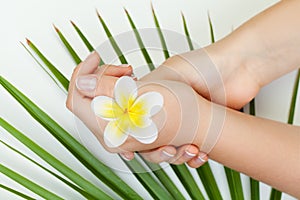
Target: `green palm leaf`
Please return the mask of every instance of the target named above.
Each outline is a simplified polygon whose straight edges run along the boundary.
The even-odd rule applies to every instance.
[[[162,168],[157,164],[149,162],[145,160],[144,161],[147,165],[153,172],[155,176],[159,179],[162,184],[169,192],[175,200],[183,200],[185,199],[181,192],[180,192],[176,186],[170,178]]]
[[[185,17],[183,13],[181,13],[183,24],[185,34],[188,42],[189,48],[190,50],[194,50],[194,48],[190,35],[186,21]]]
[[[0,184],[0,188],[4,188],[3,189],[12,193],[15,194],[15,195],[27,200],[35,200],[35,199],[18,191],[9,187],[6,186],[2,184]]]
[[[21,175],[17,173],[5,166],[1,164],[0,165],[0,172],[4,174],[8,177],[15,181],[21,185],[25,187],[38,195],[46,199],[61,200],[63,200],[63,198],[62,198],[33,182]],[[11,189],[10,191],[12,191]]]
[[[80,188],[75,185],[69,181],[57,174],[53,172],[37,162],[27,156],[13,147],[6,143],[0,140],[0,142],[13,151],[26,159],[32,163],[36,165],[42,169],[58,179],[76,191],[88,199],[95,199],[95,197],[94,197]]]
[[[66,48],[67,48],[68,52],[70,52],[71,57],[73,58],[76,64],[78,64],[82,61],[81,60],[75,51],[67,40],[58,28],[54,25],[53,26],[59,37],[63,43]]]
[[[87,48],[90,52],[94,51],[95,49],[91,44],[89,41],[79,28],[73,21],[70,21],[75,30],[79,36],[80,38],[83,42]],[[102,57],[101,56],[100,65],[100,66],[105,64],[105,63]]]
[[[192,199],[196,199],[203,200],[205,199],[199,188],[192,175],[188,169],[184,164],[180,165],[176,165],[178,166],[171,165],[172,168],[176,174],[183,184],[183,185],[189,194]]]
[[[147,63],[150,70],[151,71],[155,69],[155,67],[152,60],[145,47],[141,37],[138,30],[135,25],[130,15],[126,9],[124,9],[127,17],[131,26],[132,30],[133,30],[139,46],[142,53]]]
[[[49,164],[68,178],[80,187],[82,188],[96,199],[112,199],[100,189],[82,177],[70,168],[68,167],[45,150],[38,145],[12,126],[7,122],[1,118],[0,119],[0,126],[1,126],[5,129],[14,137],[31,150],[37,155]]]
[[[168,59],[170,57],[168,49],[166,43],[165,39],[163,35],[162,30],[161,28],[158,20],[154,9],[152,3],[151,6],[154,22],[157,29],[160,40],[162,47],[165,59]]]
[[[67,132],[56,122],[52,119],[29,99],[12,85],[2,77],[0,77],[0,83],[20,104],[28,111],[30,115],[42,125],[60,142],[85,166],[97,177],[104,183],[106,184],[113,190],[122,197],[129,199],[140,199],[140,196],[129,186],[105,165],[96,158],[82,145],[76,140]]]
[[[151,177],[150,173],[146,172],[144,167],[135,159],[133,159],[133,160],[125,162],[128,167],[129,167],[136,177],[142,184],[145,188],[150,194],[154,199],[171,199],[171,195],[160,185]]]
[[[29,39],[26,39],[28,45],[38,56],[45,64],[47,67],[56,78],[62,85],[66,91],[68,90],[69,82],[67,78],[49,61],[39,50]]]
[[[126,64],[128,63],[121,50],[117,43],[113,37],[111,33],[106,24],[100,15],[98,11],[97,10],[97,15],[100,22],[110,42],[117,55],[119,59],[122,64]]]

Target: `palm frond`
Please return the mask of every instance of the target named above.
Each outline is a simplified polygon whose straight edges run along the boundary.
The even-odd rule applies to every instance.
[[[82,41],[90,52],[94,51],[95,49],[86,37],[79,28],[73,21],[70,21],[73,27],[79,36]],[[102,57],[101,56],[100,65],[100,66],[105,64],[105,63]],[[74,61],[76,62],[75,59]]]
[[[16,195],[17,196],[27,200],[35,200],[35,199],[29,196],[18,191],[14,189],[9,187],[2,184],[0,184],[0,188],[4,189],[5,190],[10,192],[11,193]]]
[[[171,199],[171,195],[169,194],[167,190],[166,190],[154,180],[150,174],[151,173],[146,172],[144,167],[135,159],[132,159],[134,160],[124,162],[126,163],[126,164],[131,170],[134,174],[135,176],[154,199]]]
[[[127,17],[131,26],[132,30],[133,30],[139,46],[142,53],[145,59],[150,71],[154,70],[155,68],[155,67],[151,58],[147,50],[146,49],[139,32],[134,23],[130,15],[126,9],[124,9]]]
[[[61,32],[54,24],[53,26],[54,28],[62,42],[67,49],[71,56],[77,65],[78,64],[82,61],[81,60],[80,58],[77,54],[73,48],[62,33]]]
[[[186,164],[181,164],[183,165],[176,165],[178,166],[171,165],[172,168],[176,174],[183,184],[183,185],[189,194],[192,199],[196,199],[203,200],[205,199],[197,184],[194,179],[192,175],[185,165]]]
[[[0,126],[1,126],[6,130],[14,137],[18,140],[37,155],[53,167],[72,181],[91,195],[96,199],[107,199],[109,200],[113,198],[111,198],[100,189],[85,179],[77,173],[57,159],[45,150],[30,139],[22,133],[16,129],[7,122],[1,118],[0,119]]]
[[[190,35],[187,24],[185,17],[183,13],[181,13],[183,24],[185,34],[188,42],[189,48],[190,50],[194,50],[194,48]]]
[[[151,8],[154,21],[159,36],[163,51],[165,59],[168,59],[170,56],[166,43],[165,39],[163,35],[162,30],[160,26],[159,22],[154,9],[153,6],[152,2],[151,4]]]
[[[11,179],[23,186],[40,196],[46,199],[61,200],[63,200],[63,198],[62,198],[48,190],[42,187],[30,180],[14,171],[7,167],[1,164],[0,165],[0,173],[2,173]],[[10,191],[12,191],[11,189]]]
[[[67,89],[68,91],[69,82],[67,78],[49,61],[39,50],[29,39],[26,39],[28,45],[38,56],[44,63],[46,66],[56,78],[62,85],[66,91]]]
[[[61,176],[53,172],[37,162],[32,159],[21,152],[15,148],[6,143],[1,140],[0,139],[0,143],[4,144],[7,147],[24,158],[37,166],[56,178],[64,183],[79,193],[84,197],[88,199],[92,199],[96,198],[94,197],[80,188],[78,187],[74,184],[67,180]]]
[[[120,48],[115,40],[112,35],[106,24],[102,18],[98,11],[97,10],[97,15],[100,22],[110,42],[117,55],[119,59],[122,64],[126,64],[128,63]]]
[[[129,186],[121,179],[109,168],[95,157],[82,145],[67,132],[56,122],[37,106],[29,99],[6,80],[2,77],[0,77],[0,84],[21,104],[29,113],[29,114],[43,126],[61,143],[88,169],[98,178],[107,185],[118,194],[122,197],[128,199],[141,199],[141,197]]]

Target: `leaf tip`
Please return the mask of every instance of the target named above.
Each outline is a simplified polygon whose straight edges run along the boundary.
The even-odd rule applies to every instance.
[[[150,6],[153,14],[155,11],[154,10],[153,3],[154,2],[150,1]]]
[[[102,18],[98,10],[96,8],[96,13],[99,19],[103,19]]]
[[[127,15],[128,15],[128,11],[124,6],[123,8],[124,10]]]
[[[27,38],[24,39],[26,39],[26,43],[29,45],[31,45],[32,42]],[[22,43],[22,42],[21,41],[21,43]]]
[[[75,26],[76,28],[76,25],[71,19],[70,22],[74,28]]]
[[[59,33],[60,32],[58,28],[53,24],[52,24],[56,32]]]

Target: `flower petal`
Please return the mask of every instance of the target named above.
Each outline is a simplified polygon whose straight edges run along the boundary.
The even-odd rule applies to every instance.
[[[114,97],[119,106],[124,110],[131,106],[135,100],[137,96],[137,86],[135,82],[132,78],[127,76],[122,76],[124,77],[119,78],[116,83],[114,89]]]
[[[158,131],[156,126],[154,122],[152,120],[152,123],[148,126],[144,128],[135,127],[131,128],[130,133],[130,135],[142,143],[147,144],[153,143],[157,138],[158,136]]]
[[[164,103],[163,97],[160,93],[156,92],[147,92],[138,97],[134,103],[129,109],[129,112],[135,113],[141,115],[145,115],[152,116],[159,112],[163,106],[163,101]]]
[[[111,98],[106,96],[97,96],[92,100],[91,107],[95,114],[103,119],[108,120],[113,120],[117,118],[121,115],[123,114],[123,112],[114,99]]]
[[[129,118],[132,124],[137,127],[142,128],[144,128],[148,126],[152,123],[152,120],[151,120],[149,115],[143,115],[137,114],[133,112],[128,112],[129,116]]]
[[[119,124],[119,120],[114,120],[116,121],[110,121],[107,125],[104,131],[104,141],[107,146],[111,148],[115,148],[121,145],[125,142],[128,137],[128,134],[121,129],[120,128]]]

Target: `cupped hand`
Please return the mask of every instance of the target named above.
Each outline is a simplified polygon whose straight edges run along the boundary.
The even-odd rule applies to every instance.
[[[98,69],[99,57],[95,52],[89,58],[78,66],[74,71],[70,84],[69,93],[67,103],[67,107],[85,123],[90,130],[94,133],[101,143],[105,145],[103,142],[103,130],[106,124],[104,121],[96,117],[91,109],[91,100],[96,96],[102,95],[112,97],[113,95],[113,88],[118,76],[130,75],[131,68],[129,67],[120,68],[115,66],[104,66]],[[176,125],[176,120],[182,120],[175,108],[179,106],[178,102],[184,106],[185,104],[189,105],[190,101],[184,102],[185,100],[175,95],[177,92],[180,96],[182,92],[195,98],[195,92],[185,84],[169,81],[162,82],[160,83],[166,85],[163,87],[156,83],[154,84],[149,83],[148,86],[142,87],[146,90],[160,90],[161,94],[165,97],[166,101],[164,108],[165,110],[165,118],[166,122],[161,129],[158,139],[150,145],[141,144],[132,138],[128,138],[126,142],[118,149],[111,149],[106,147],[107,150],[112,152],[125,153],[129,151],[145,151],[151,149],[160,147],[169,144],[178,147],[186,143],[192,143],[194,139],[200,141],[201,136],[190,134],[181,135],[184,130],[180,130],[175,138],[173,133],[178,132],[178,127],[174,126],[173,121]],[[193,152],[186,151],[188,146],[184,146],[178,149],[179,155],[188,154],[189,160],[181,158],[171,161],[176,164],[182,162],[191,160],[189,159],[198,153],[197,150]],[[143,152],[144,156],[155,161],[148,152]],[[208,158],[204,155],[200,157],[202,162]],[[186,122],[180,122],[183,123],[190,123],[188,119]],[[194,126],[186,126],[190,128]],[[189,149],[193,149],[191,145]],[[196,119],[195,122],[199,123]]]

